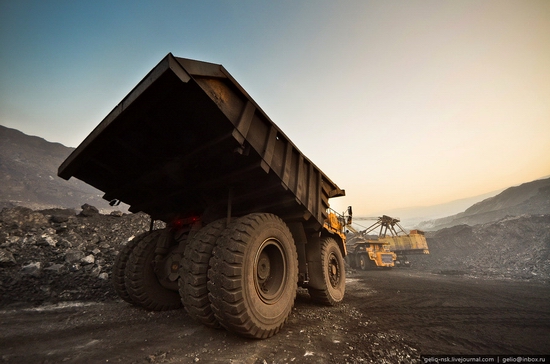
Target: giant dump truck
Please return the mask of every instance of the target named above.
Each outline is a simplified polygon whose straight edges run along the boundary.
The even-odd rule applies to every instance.
[[[210,327],[221,327],[245,337],[266,338],[276,334],[286,321],[293,305],[298,285],[307,288],[313,300],[330,306],[343,300],[345,288],[345,235],[342,230],[350,218],[336,213],[329,208],[329,199],[346,194],[308,159],[270,119],[222,65],[181,58],[168,54],[103,120],[63,163],[57,173],[64,179],[77,178],[105,192],[103,198],[114,204],[127,203],[131,212],[145,212],[151,216],[151,229],[129,242],[117,255],[112,274],[114,287],[123,300],[149,310],[166,310],[184,307],[190,316]],[[153,229],[153,221],[165,222],[165,228]]]

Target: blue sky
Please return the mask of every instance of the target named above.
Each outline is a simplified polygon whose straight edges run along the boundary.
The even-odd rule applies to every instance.
[[[0,124],[75,148],[127,93],[170,51],[176,56],[223,64],[289,138],[348,194],[331,202],[338,210],[354,204],[356,213],[373,214],[396,208],[431,205],[481,194],[550,175],[550,1],[276,1],[0,1]]]

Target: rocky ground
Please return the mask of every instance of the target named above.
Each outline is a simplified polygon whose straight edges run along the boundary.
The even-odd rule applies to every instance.
[[[98,300],[115,299],[116,295],[111,286],[110,275],[112,264],[121,246],[138,234],[149,229],[150,219],[146,214],[123,214],[115,211],[109,215],[99,214],[93,206],[85,205],[82,211],[77,214],[74,210],[65,210],[59,209],[36,211],[21,207],[3,209],[0,214],[0,306],[23,304],[66,301],[91,299]]]
[[[35,211],[20,207],[3,209],[0,213],[0,327],[0,361],[17,363],[40,362],[45,363],[68,362],[189,363],[205,362],[236,363],[421,363],[420,354],[547,354],[550,350],[547,339],[550,333],[549,286],[550,217],[541,215],[506,219],[493,224],[454,227],[428,234],[431,255],[412,257],[412,268],[357,272],[349,270],[345,302],[335,307],[321,307],[312,303],[306,290],[300,289],[289,321],[279,334],[267,340],[246,340],[222,330],[209,329],[191,320],[184,310],[164,312],[148,312],[119,300],[112,287],[110,277],[111,267],[120,248],[139,233],[149,229],[150,219],[145,214],[99,214],[93,206],[85,205],[82,210],[49,210]]]
[[[0,214],[0,308],[7,305],[53,303],[64,301],[93,299],[99,301],[117,299],[111,285],[110,274],[113,262],[120,248],[135,236],[149,229],[150,219],[146,214],[124,214],[116,211],[108,215],[99,214],[93,206],[84,205],[82,211],[56,209],[36,211],[21,207],[3,209]],[[502,279],[534,280],[545,282],[550,281],[550,215],[534,215],[503,219],[499,222],[474,226],[462,225],[427,233],[430,255],[408,256],[414,268],[425,272],[488,277]]]

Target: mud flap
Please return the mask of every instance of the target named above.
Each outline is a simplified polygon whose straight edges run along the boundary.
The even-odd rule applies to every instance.
[[[324,280],[321,274],[315,272],[322,272],[323,267],[322,266],[321,256],[320,241],[320,236],[312,236],[308,241],[305,247],[306,249],[306,254],[308,274],[308,282],[307,286],[316,289],[322,290],[325,286]]]

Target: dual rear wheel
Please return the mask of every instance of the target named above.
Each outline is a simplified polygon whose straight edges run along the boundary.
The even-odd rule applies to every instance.
[[[122,299],[132,304],[143,307],[148,310],[157,311],[170,310],[180,308],[182,304],[178,293],[165,287],[168,282],[159,279],[155,271],[155,254],[156,244],[161,235],[163,230],[154,230],[139,235],[124,246],[117,256],[113,268],[112,279],[115,290]]]
[[[296,295],[298,274],[298,266],[297,253],[292,235],[284,222],[273,214],[254,213],[238,219],[224,230],[217,242],[211,258],[207,284],[209,293],[210,306],[216,318],[223,327],[242,336],[253,338],[267,338],[277,333],[287,320],[293,306]]]
[[[277,333],[287,321],[296,297],[298,274],[298,259],[293,236],[285,223],[275,215],[267,213],[253,213],[237,219],[227,224],[226,219],[218,220],[204,227],[187,241],[179,273],[179,292],[168,289],[155,272],[154,268],[156,241],[160,236],[159,232],[146,233],[133,240],[120,253],[113,271],[113,281],[116,291],[124,300],[151,310],[164,310],[177,308],[183,305],[190,316],[209,327],[216,328],[221,327],[245,337],[262,339],[270,337]],[[321,240],[321,271],[310,273],[322,275],[325,288],[308,290],[313,300],[330,305],[340,302],[343,298],[345,279],[343,258],[337,243],[331,238]]]
[[[293,238],[286,224],[277,216],[270,214],[251,214],[233,221],[227,227],[224,220],[213,222],[202,229],[187,243],[180,273],[179,290],[185,307],[190,316],[210,327],[223,327],[242,336],[253,338],[267,338],[277,333],[287,320],[293,306],[296,295],[298,272],[297,254]]]

